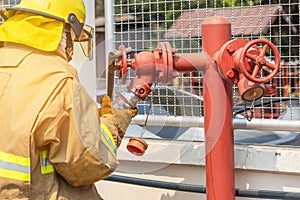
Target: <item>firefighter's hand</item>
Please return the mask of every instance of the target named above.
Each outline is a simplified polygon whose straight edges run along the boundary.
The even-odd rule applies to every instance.
[[[123,138],[128,127],[131,122],[132,118],[137,114],[137,109],[118,110],[117,110],[113,109],[113,117],[116,128],[117,126],[119,136],[122,138]]]
[[[114,138],[117,145],[118,147],[121,143],[121,141],[124,136],[127,129],[132,119],[137,113],[137,109],[135,109],[117,110],[113,109],[110,97],[108,96],[103,96],[100,103],[101,103],[101,108],[99,111],[101,123],[103,123],[108,127],[112,134]]]

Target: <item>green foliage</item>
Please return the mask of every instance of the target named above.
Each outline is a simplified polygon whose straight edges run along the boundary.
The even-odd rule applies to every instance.
[[[95,13],[96,17],[104,16],[104,0],[95,0]]]

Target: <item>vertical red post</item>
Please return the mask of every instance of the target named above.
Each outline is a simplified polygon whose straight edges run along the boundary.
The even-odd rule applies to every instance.
[[[216,66],[213,62],[204,72],[204,98],[205,110],[204,114],[206,159],[206,184],[207,200],[231,200],[235,199],[234,168],[234,152],[233,127],[232,123],[233,119],[232,104],[232,82],[222,78]],[[216,52],[219,51],[224,44],[231,39],[231,25],[224,17],[212,17],[205,20],[202,25],[202,45],[203,49],[212,59]]]

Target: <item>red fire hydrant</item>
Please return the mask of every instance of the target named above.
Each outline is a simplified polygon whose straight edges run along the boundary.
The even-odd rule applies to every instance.
[[[280,57],[277,48],[270,42],[266,40],[258,39],[251,41],[244,39],[237,39],[231,40],[231,25],[224,17],[212,17],[205,20],[202,25],[202,43],[203,51],[199,53],[189,53],[179,54],[176,49],[171,48],[170,44],[166,42],[159,43],[153,53],[149,52],[143,52],[134,55],[134,59],[129,61],[123,58],[126,56],[124,45],[119,49],[123,52],[123,56],[119,61],[117,65],[121,73],[121,77],[126,75],[127,66],[135,69],[136,76],[128,86],[131,91],[143,100],[148,96],[151,91],[151,86],[153,82],[169,83],[174,79],[173,71],[183,72],[194,71],[202,71],[204,75],[204,121],[205,137],[206,159],[206,191],[208,200],[230,200],[235,199],[234,160],[233,115],[232,102],[233,97],[232,92],[233,83],[237,83],[243,100],[248,101],[253,101],[262,97],[266,92],[266,88],[265,83],[271,80],[277,73],[279,69]],[[274,57],[274,63],[268,61],[265,57],[268,52]],[[144,152],[138,152],[142,155]]]

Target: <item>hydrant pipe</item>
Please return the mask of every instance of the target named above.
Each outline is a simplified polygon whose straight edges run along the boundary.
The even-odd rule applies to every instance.
[[[235,195],[234,170],[233,129],[232,120],[233,122],[232,81],[225,78],[222,72],[226,71],[226,65],[217,65],[215,60],[218,60],[219,52],[222,48],[231,38],[231,24],[223,17],[214,16],[206,19],[202,24],[202,42],[203,52],[195,54],[176,54],[175,50],[171,48],[170,44],[165,42],[159,43],[157,49],[153,53],[142,53],[135,55],[135,59],[131,62],[131,66],[137,71],[137,76],[128,88],[144,100],[151,91],[151,84],[156,81],[166,83],[172,81],[173,77],[173,69],[180,72],[193,71],[203,71],[204,75],[204,113],[206,161],[206,178],[207,200],[235,200]]]
[[[233,118],[232,99],[232,82],[221,78],[219,71],[216,66],[211,64],[204,73],[204,119],[206,158],[206,176],[207,200],[231,200],[235,199],[234,169],[233,130],[232,122]],[[231,25],[224,17],[209,17],[202,24],[202,43],[203,51],[207,53],[212,59],[224,44],[230,40],[231,36]]]
[[[156,67],[154,54],[150,52],[142,52],[138,54],[135,54],[134,58],[131,62],[131,67],[137,72],[135,72],[137,77],[134,78],[128,86],[129,91],[130,90],[144,100],[148,95],[151,91],[151,86],[153,82],[155,82]]]
[[[211,63],[211,58],[203,51],[199,53],[189,53],[179,54],[175,54],[173,58],[173,69],[179,72],[196,71],[204,71],[209,64]]]

